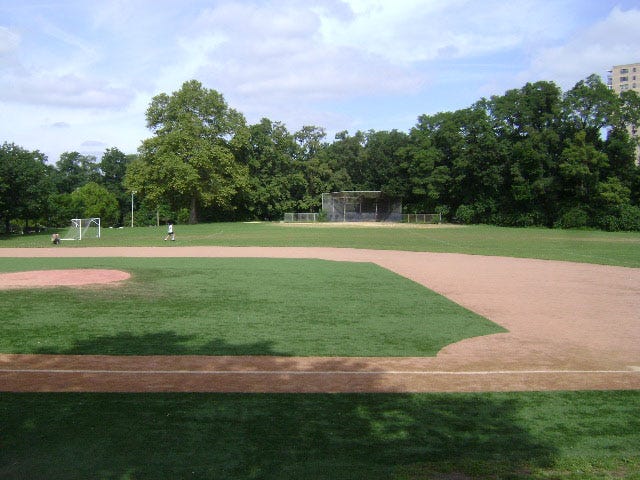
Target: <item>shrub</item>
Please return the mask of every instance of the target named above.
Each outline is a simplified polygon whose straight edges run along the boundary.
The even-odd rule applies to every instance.
[[[555,225],[561,228],[583,228],[587,226],[588,220],[588,215],[586,211],[579,207],[574,207],[564,213],[560,218],[560,219]]]
[[[475,212],[472,206],[464,205],[460,205],[457,209],[455,215],[455,220],[461,223],[465,224],[469,224],[474,222],[475,218]]]

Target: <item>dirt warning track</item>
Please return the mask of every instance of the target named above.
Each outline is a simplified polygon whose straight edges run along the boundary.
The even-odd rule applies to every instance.
[[[122,248],[102,248],[0,249],[0,257],[236,257],[313,258],[341,261],[372,262],[413,280],[508,329],[508,333],[473,338],[447,346],[434,358],[320,357],[92,356],[0,355],[0,391],[110,391],[143,392],[156,391],[227,392],[394,392],[640,389],[640,269],[552,261],[437,253],[318,248],[191,247]]]

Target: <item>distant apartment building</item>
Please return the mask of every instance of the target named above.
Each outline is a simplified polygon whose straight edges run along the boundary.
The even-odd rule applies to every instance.
[[[640,63],[629,64],[613,66],[608,75],[607,84],[615,93],[619,94],[625,91],[632,90],[640,93]],[[636,142],[636,163],[640,165],[640,147],[639,126],[633,125],[629,127],[629,132]]]
[[[608,84],[610,88],[619,94],[624,91],[629,90],[633,90],[640,93],[640,63],[630,64],[613,66],[609,73],[608,80]]]

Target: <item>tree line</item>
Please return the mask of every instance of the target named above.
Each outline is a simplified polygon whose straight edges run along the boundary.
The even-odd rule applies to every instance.
[[[5,142],[0,149],[0,216],[7,232],[13,226],[67,226],[70,218],[97,216],[106,225],[129,225],[132,199],[136,208],[136,225],[156,223],[157,219],[194,223],[199,221],[280,220],[286,212],[320,211],[321,193],[344,190],[377,190],[402,199],[404,213],[441,213],[447,221],[511,226],[590,227],[608,230],[640,230],[640,169],[637,163],[637,142],[630,133],[640,122],[640,96],[631,90],[618,96],[593,74],[564,93],[554,82],[540,81],[481,100],[462,110],[420,116],[411,130],[339,132],[330,143],[323,127],[306,126],[292,134],[283,123],[266,119],[249,126],[242,114],[228,106],[222,94],[193,80],[184,83],[178,91],[153,97],[145,116],[151,136],[143,141],[136,155],[126,155],[116,148],[107,149],[100,159],[67,151],[51,166],[44,155]]]

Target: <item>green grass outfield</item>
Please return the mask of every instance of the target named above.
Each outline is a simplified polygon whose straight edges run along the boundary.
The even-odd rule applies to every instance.
[[[0,392],[0,479],[173,479],[177,478],[270,479],[507,479],[579,479],[640,478],[640,391],[458,394],[87,394],[25,394]],[[104,348],[117,352],[155,352],[155,347],[139,345],[155,338],[170,344],[175,354],[191,351],[210,354],[212,345],[232,353],[243,353],[248,345],[287,354],[293,351],[289,345],[275,347],[269,331],[253,341],[216,335],[217,343],[198,338],[209,326],[180,330],[172,315],[149,315],[156,333],[150,334],[144,321],[133,335],[124,310],[163,291],[169,304],[174,286],[181,303],[189,303],[189,296],[214,281],[208,272],[214,266],[240,278],[224,295],[248,295],[239,291],[244,280],[241,262],[212,259],[198,267],[186,260],[183,267],[164,259],[88,259],[2,259],[2,271],[87,266],[131,267],[135,274],[130,284],[140,287],[126,294],[121,304],[109,289],[75,292],[65,288],[43,294],[32,290],[2,294],[3,349],[84,353]],[[228,245],[325,246],[468,253],[540,258],[640,267],[640,234],[483,227],[443,228],[287,226],[279,224],[213,224],[176,227],[178,242],[163,242],[164,228],[105,229],[100,241],[66,242],[58,248],[80,248],[91,245],[134,246]],[[430,308],[439,300],[426,289],[391,274],[387,283],[413,297],[414,307]],[[301,265],[316,272],[302,283],[311,289],[334,262],[258,261],[266,271]],[[49,247],[48,234],[0,238],[0,247]],[[56,305],[67,316],[86,323],[41,328],[48,308]],[[283,308],[281,289],[259,291],[257,299],[274,298],[271,308]],[[100,307],[101,325],[90,324],[92,294]],[[351,268],[353,276],[370,274],[372,265],[338,265]],[[189,292],[185,272],[204,282]],[[227,320],[242,307],[227,303]],[[334,293],[344,293],[345,284],[339,284]],[[315,309],[323,304],[309,298]],[[71,312],[81,304],[87,311]],[[158,322],[166,322],[167,329],[158,328]]]
[[[546,229],[539,228],[521,229],[486,226],[441,226],[434,228],[401,224],[396,227],[386,226],[346,226],[322,223],[310,225],[273,223],[216,223],[196,225],[176,225],[176,243],[162,241],[166,232],[164,227],[144,227],[113,229],[102,229],[102,239],[64,242],[59,248],[81,248],[85,246],[185,246],[208,245],[231,246],[308,246],[341,247],[393,250],[446,252],[547,259],[636,267],[640,267],[640,232],[614,233],[597,231]],[[0,247],[50,247],[49,234],[0,236]]]
[[[447,479],[640,479],[640,401],[634,392],[535,393],[298,395],[294,394],[0,394],[0,478],[37,480],[114,479],[324,479],[328,480]]]

